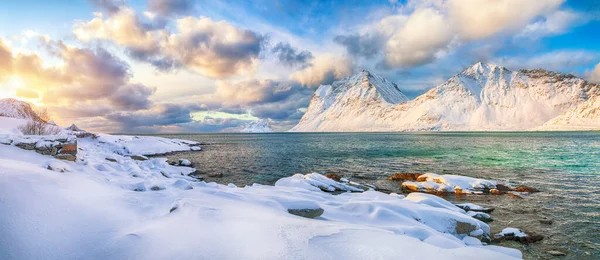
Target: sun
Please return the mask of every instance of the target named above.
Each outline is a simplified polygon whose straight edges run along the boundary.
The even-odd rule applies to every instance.
[[[9,76],[9,78],[5,81],[8,88],[12,89],[16,89],[20,88],[24,86],[24,82],[22,78],[20,76],[16,75],[11,75],[13,76]]]

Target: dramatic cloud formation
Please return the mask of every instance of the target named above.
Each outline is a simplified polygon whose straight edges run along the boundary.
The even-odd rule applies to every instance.
[[[32,99],[40,97],[44,104],[52,106],[63,106],[76,107],[79,103],[91,106],[103,106],[109,103],[115,110],[134,110],[148,108],[151,104],[149,97],[155,92],[154,88],[147,87],[141,84],[130,84],[131,75],[128,64],[113,55],[102,48],[90,49],[68,46],[61,42],[48,41],[43,43],[50,54],[61,61],[60,66],[45,66],[41,58],[36,54],[28,54],[18,53],[14,55],[3,44],[0,52],[11,54],[5,64],[13,65],[4,67],[7,73],[19,79],[25,87],[16,89],[16,96]],[[89,110],[81,109],[83,116],[96,116],[102,114],[89,114]],[[103,113],[107,110],[102,110],[98,113]]]
[[[313,88],[318,87],[319,85],[332,83],[335,79],[340,79],[351,74],[354,66],[352,60],[346,57],[342,57],[331,54],[321,54],[323,55],[316,56],[312,65],[306,68],[293,73],[290,77],[290,79],[296,81],[305,86]]]
[[[100,40],[109,41],[128,49],[128,53],[135,59],[149,62],[160,70],[168,70],[180,65],[197,72],[210,77],[218,78],[247,73],[254,71],[266,38],[257,33],[239,28],[225,21],[215,21],[206,17],[186,17],[175,20],[176,30],[172,32],[159,26],[152,26],[152,22],[144,22],[131,8],[121,8],[118,12],[105,19],[101,17],[96,17],[90,21],[76,23],[73,29],[74,34],[82,41]]]
[[[305,67],[306,65],[310,63],[313,58],[313,56],[311,52],[304,50],[299,52],[295,49],[288,43],[279,42],[272,48],[272,52],[276,54],[280,62],[285,65],[292,67],[298,65],[301,67]]]
[[[578,15],[570,11],[557,10],[565,0],[532,1],[526,3],[516,0],[499,0],[489,1],[467,0],[449,0],[447,1],[410,1],[396,13],[388,15],[356,32],[345,35],[338,35],[332,40],[344,46],[351,56],[370,59],[379,57],[379,51],[383,49],[384,53],[382,67],[407,69],[427,64],[470,42],[484,40],[501,34],[525,36],[532,38],[561,33],[578,20]]]

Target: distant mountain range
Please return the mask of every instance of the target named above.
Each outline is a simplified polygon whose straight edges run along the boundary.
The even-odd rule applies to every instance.
[[[589,82],[569,74],[563,74],[539,69],[512,71],[504,67],[486,63],[477,63],[452,77],[442,84],[411,100],[404,95],[397,85],[379,76],[364,70],[357,74],[337,81],[330,85],[322,85],[315,92],[305,114],[297,125],[290,130],[304,132],[350,132],[403,131],[518,131],[541,130],[587,130],[600,129],[600,85]]]
[[[261,119],[254,121],[247,124],[244,127],[240,132],[245,133],[263,133],[274,132],[270,123],[268,119]]]

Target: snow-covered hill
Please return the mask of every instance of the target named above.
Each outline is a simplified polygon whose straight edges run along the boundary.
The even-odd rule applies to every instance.
[[[290,131],[427,131],[431,130],[452,131],[532,130],[540,127],[550,120],[569,110],[574,109],[592,98],[600,95],[600,85],[591,83],[571,75],[539,70],[524,70],[512,71],[504,67],[483,63],[477,63],[451,78],[443,84],[410,101],[406,98],[394,84],[369,72],[363,71],[358,74],[319,88],[313,96],[306,113],[298,124]]]
[[[12,118],[23,119],[29,119],[37,117],[37,115],[29,103],[11,98],[0,99],[0,116]]]
[[[247,124],[244,127],[240,132],[245,133],[265,133],[274,132],[270,123],[268,119],[261,119],[254,121]]]

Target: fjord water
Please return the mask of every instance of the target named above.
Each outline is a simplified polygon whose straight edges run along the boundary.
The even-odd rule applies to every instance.
[[[183,158],[190,159],[206,180],[222,183],[233,183],[239,186],[255,183],[272,184],[278,179],[297,173],[336,173],[360,182],[373,184],[380,188],[395,192],[401,192],[399,184],[385,179],[395,172],[433,172],[441,174],[455,174],[496,180],[535,187],[543,192],[523,196],[523,200],[507,196],[484,195],[446,198],[452,200],[473,202],[497,208],[491,215],[496,219],[490,225],[495,233],[506,227],[515,227],[541,234],[546,237],[542,242],[527,246],[510,242],[503,245],[522,249],[525,258],[549,258],[548,250],[558,250],[567,253],[569,258],[595,259],[600,257],[600,132],[521,132],[515,133],[465,132],[449,133],[302,133],[169,135],[169,137],[198,141],[204,144],[202,152],[179,153],[167,156],[171,159]],[[552,219],[554,223],[550,225],[540,224],[539,219]],[[209,177],[209,174],[223,174],[223,178]]]

